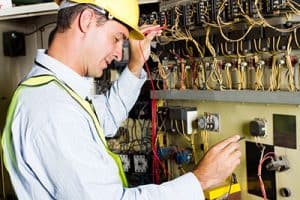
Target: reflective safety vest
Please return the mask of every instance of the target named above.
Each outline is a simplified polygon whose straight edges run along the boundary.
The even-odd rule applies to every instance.
[[[83,99],[75,92],[72,89],[52,75],[41,75],[39,76],[31,77],[23,82],[19,85],[14,94],[8,110],[5,127],[3,132],[2,141],[2,147],[6,155],[4,153],[4,162],[7,169],[8,169],[8,162],[16,169],[18,169],[16,158],[12,141],[12,135],[11,130],[12,122],[18,99],[20,92],[23,88],[30,87],[37,87],[48,84],[48,83],[53,82],[64,90],[88,113],[92,120],[94,124],[98,134],[102,142],[105,147],[107,153],[113,158],[116,163],[118,167],[119,172],[119,176],[121,180],[124,187],[128,187],[127,179],[125,175],[120,157],[116,154],[110,151],[107,144],[103,131],[94,109],[92,105],[88,101]]]

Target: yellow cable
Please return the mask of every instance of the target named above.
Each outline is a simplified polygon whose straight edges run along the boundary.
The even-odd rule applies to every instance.
[[[274,55],[272,57],[272,64],[271,73],[270,80],[269,78],[270,84],[269,91],[274,91],[277,87],[278,82],[277,81],[278,74],[279,72],[278,67],[276,63],[277,63],[277,57],[278,56]]]
[[[226,66],[225,64],[225,68],[226,80],[226,84],[228,88],[228,89],[232,89],[232,82],[230,70],[231,68],[231,64],[230,66],[228,65]]]
[[[243,64],[242,62],[239,66],[240,82],[241,89],[246,89],[246,74],[245,70],[246,66],[242,66]]]
[[[185,81],[186,77],[185,68],[185,64],[183,60],[184,59],[180,59],[180,63],[181,71],[180,69],[181,74],[180,81],[180,90],[185,90],[186,88]]]
[[[298,49],[300,48],[300,46],[298,40],[297,33],[297,29],[296,29],[293,31],[294,35],[294,39]]]
[[[189,144],[191,141],[191,139],[185,134],[183,120],[181,120],[182,127],[182,131],[179,130],[178,124],[177,120],[173,120],[175,121],[175,126],[177,133],[179,133],[182,137],[183,135],[183,137]]]
[[[262,64],[258,64],[257,68],[256,66],[255,79],[255,90],[264,90],[263,81],[263,69]]]
[[[202,85],[205,84],[205,70],[203,65],[200,61],[197,65],[198,71],[197,76],[198,82],[197,84],[198,88],[202,89],[204,88],[200,88],[204,86]]]
[[[297,24],[290,28],[284,29],[282,29],[275,27],[268,23],[262,15],[259,8],[258,7],[258,0],[255,0],[254,7],[257,12],[258,17],[259,17],[262,22],[264,27],[268,27],[273,29],[279,32],[291,32],[295,29],[300,27],[300,23]]]
[[[203,151],[205,154],[208,150],[209,145],[208,142],[208,135],[207,130],[203,130],[199,133],[201,134],[201,139],[203,146]]]
[[[295,91],[294,72],[293,67],[291,62],[291,58],[290,53],[291,55],[292,46],[291,48],[292,35],[290,34],[287,47],[286,63],[288,70],[288,74],[289,90],[291,91]]]
[[[197,132],[197,130],[195,129],[192,130],[191,140],[191,144],[193,152],[194,158],[194,164],[197,164],[198,163],[200,159],[197,152],[196,147],[195,140],[195,136]]]

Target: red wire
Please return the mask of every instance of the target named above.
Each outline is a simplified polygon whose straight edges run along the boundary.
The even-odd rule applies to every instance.
[[[150,80],[152,91],[153,96],[151,101],[152,121],[152,144],[153,160],[152,165],[153,181],[154,183],[159,184],[160,182],[160,170],[159,166],[161,166],[163,169],[166,174],[166,170],[165,167],[162,162],[161,162],[157,153],[156,142],[157,135],[156,128],[156,112],[157,108],[156,101],[156,93],[154,84],[149,68],[148,64],[144,56],[143,51],[141,46],[141,42],[139,42],[139,46],[146,68],[147,73]]]
[[[160,182],[160,170],[159,166],[161,165],[161,166],[166,174],[166,170],[164,166],[161,162],[159,158],[157,153],[156,142],[157,135],[156,130],[156,112],[157,108],[156,101],[156,93],[154,84],[149,68],[148,64],[144,56],[143,51],[141,46],[141,42],[139,42],[139,46],[146,68],[148,76],[150,79],[151,86],[153,94],[153,97],[151,101],[152,119],[152,143],[153,159],[152,166],[153,182],[159,184]],[[156,28],[154,29],[148,30],[143,34],[145,35],[149,34],[152,31],[157,31],[162,30],[167,28],[166,20],[166,16],[164,25]]]
[[[167,25],[164,25],[150,30],[145,31],[144,34],[144,35],[148,35],[150,32],[155,31],[163,30],[167,28]]]
[[[145,35],[149,34],[150,32],[155,31],[163,30],[167,28],[167,20],[165,15],[164,20],[164,24],[162,26],[149,30],[145,31],[144,34]]]
[[[262,157],[262,161],[261,159],[258,166],[258,175],[257,173],[259,180],[259,182],[262,194],[264,200],[267,200],[267,197],[265,188],[264,183],[262,177],[261,170],[262,172],[262,166],[264,162],[268,159],[270,159],[274,157],[275,155],[275,153],[273,152],[267,152],[269,153],[265,154],[263,158]]]

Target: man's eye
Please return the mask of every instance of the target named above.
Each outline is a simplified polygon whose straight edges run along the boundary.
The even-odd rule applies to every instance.
[[[118,37],[114,37],[114,43],[118,43],[120,40]]]

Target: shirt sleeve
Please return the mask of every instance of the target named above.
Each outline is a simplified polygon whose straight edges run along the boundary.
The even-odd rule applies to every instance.
[[[180,200],[184,199],[193,200],[205,200],[200,183],[194,175],[194,174],[190,172],[175,179],[171,181],[166,182],[160,185],[156,185],[152,184],[142,186],[135,188],[127,189],[123,199],[129,200],[130,199],[136,199],[171,200]]]
[[[87,138],[74,139],[70,133],[70,137],[64,138],[69,141],[63,144],[47,137],[40,137],[35,140],[35,149],[39,162],[41,162],[46,178],[37,173],[55,199],[60,199],[64,200],[73,199],[98,200],[98,199],[113,200],[121,199],[124,200],[179,200],[185,199],[194,200],[204,200],[200,185],[195,176],[191,173],[186,174],[171,181],[159,185],[151,184],[133,188],[123,188],[118,176],[117,167],[104,151]],[[78,131],[79,126],[73,126],[72,131]],[[60,149],[56,147],[63,145]]]
[[[117,130],[121,124],[128,116],[129,112],[135,103],[139,95],[141,89],[146,79],[146,73],[143,69],[141,75],[139,78],[132,74],[128,68],[125,68],[118,80],[114,82],[110,90],[104,95],[95,95],[93,98],[93,103],[101,125],[107,138],[114,136]]]
[[[118,169],[113,159],[109,156],[99,138],[91,134],[94,127],[90,125],[88,116],[81,110],[73,107],[74,105],[58,103],[49,105],[41,112],[36,111],[30,114],[16,116],[15,123],[21,122],[23,128],[27,130],[23,140],[22,156],[25,161],[27,170],[37,179],[45,190],[55,199],[67,200],[72,199],[97,200],[101,199],[110,200],[141,200],[145,199],[150,200],[180,200],[178,199],[200,200],[204,199],[200,184],[192,173],[189,173],[171,181],[158,185],[153,184],[132,188],[124,188],[118,175]],[[38,193],[37,188],[31,188],[31,194]],[[21,116],[25,118],[29,116],[31,120],[24,120]],[[22,124],[22,121],[26,121],[30,124]],[[15,129],[19,128],[14,126]]]

